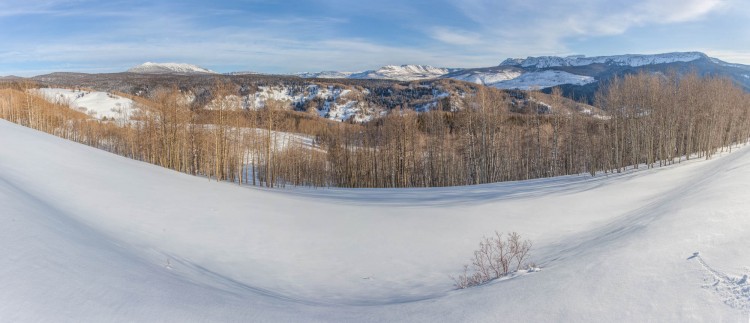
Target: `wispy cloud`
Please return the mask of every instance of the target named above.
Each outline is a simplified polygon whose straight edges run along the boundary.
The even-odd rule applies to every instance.
[[[465,15],[481,26],[483,34],[494,39],[494,43],[503,45],[518,44],[528,53],[558,53],[567,51],[566,40],[575,37],[592,37],[616,35],[622,34],[633,28],[654,25],[680,23],[702,19],[714,12],[727,7],[729,0],[613,0],[548,1],[544,0],[508,0],[504,1],[484,0],[456,0],[452,3]]]
[[[484,0],[456,0],[453,4],[466,15],[487,28],[503,27],[503,30],[512,30],[519,33],[525,30],[533,32],[538,31],[562,36],[581,35],[602,35],[622,33],[631,28],[651,24],[660,24],[682,22],[700,19],[713,12],[729,5],[729,0],[632,0],[628,1],[616,0],[581,0],[576,2],[535,0],[508,0],[504,1]]]
[[[473,45],[481,43],[481,38],[478,33],[470,32],[464,30],[447,27],[435,27],[430,31],[432,38],[437,40],[448,44],[457,45]]]
[[[708,55],[728,62],[739,63],[750,64],[750,51],[724,50],[718,49],[704,49],[703,51]]]
[[[5,0],[0,3],[0,18],[4,17],[25,16],[98,16],[127,15],[129,11],[117,10],[108,11],[102,10],[101,6],[95,6],[96,3],[90,0]]]
[[[280,73],[329,69],[354,71],[378,67],[387,64],[427,64],[440,66],[471,67],[495,65],[504,58],[534,55],[574,53],[576,42],[593,39],[599,44],[620,37],[634,37],[628,52],[652,52],[657,49],[642,46],[646,41],[661,42],[647,33],[631,36],[634,30],[663,28],[669,26],[706,26],[725,17],[750,17],[750,6],[743,0],[590,0],[566,1],[528,0],[434,0],[367,2],[363,1],[321,0],[274,2],[252,1],[225,3],[168,0],[156,2],[148,0],[114,0],[106,2],[87,0],[2,0],[0,4],[0,37],[4,41],[0,49],[0,75],[21,70],[40,71],[45,66],[86,71],[118,71],[145,61],[179,61],[199,64],[220,71],[238,69]],[[686,34],[682,38],[692,40],[669,48],[702,49],[719,53],[733,53],[730,57],[743,58],[738,62],[750,62],[741,45],[714,42],[709,45],[704,34],[703,43]],[[725,28],[718,32],[750,40],[747,28]]]

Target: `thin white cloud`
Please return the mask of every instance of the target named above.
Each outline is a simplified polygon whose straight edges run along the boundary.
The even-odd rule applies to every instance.
[[[724,50],[718,50],[708,49],[703,51],[708,55],[722,60],[727,62],[743,64],[750,65],[750,51]]]
[[[671,23],[691,21],[703,18],[710,13],[720,9],[728,5],[728,1],[722,0],[694,0],[690,1],[680,0],[664,0],[662,1],[654,1],[646,4],[641,14],[644,18],[645,22]]]
[[[434,27],[430,32],[432,38],[447,44],[458,45],[473,45],[481,43],[481,39],[479,33],[470,32],[463,30],[454,28],[446,27]]]
[[[76,15],[85,11],[90,14],[96,12],[85,10],[89,6],[81,5],[91,1],[89,0],[4,0],[0,4],[0,18],[5,17],[19,16],[36,15]],[[123,12],[111,12],[114,14],[120,14]]]
[[[0,53],[0,57],[7,63],[19,62],[31,60],[42,62],[73,62],[78,65],[109,66],[109,72],[121,71],[133,65],[147,61],[175,61],[193,63],[216,70],[229,72],[222,65],[235,67],[242,70],[252,70],[262,72],[290,73],[305,71],[330,70],[344,70],[355,71],[374,68],[390,64],[428,64],[440,66],[455,66],[457,60],[462,62],[462,66],[481,66],[492,57],[456,56],[445,56],[429,48],[413,48],[383,45],[359,39],[333,39],[316,42],[282,39],[272,36],[252,36],[236,34],[228,36],[235,41],[223,39],[203,41],[198,47],[192,40],[182,39],[165,42],[128,42],[106,43],[100,42],[69,44],[41,44],[28,51]]]
[[[453,4],[466,16],[482,27],[482,34],[493,39],[488,43],[501,44],[493,48],[500,52],[507,52],[507,44],[519,44],[525,53],[544,53],[553,54],[567,51],[566,40],[575,37],[589,37],[619,35],[633,28],[646,26],[688,22],[702,19],[714,12],[727,8],[731,0],[584,0],[574,1],[522,0],[453,0]]]
[[[61,62],[83,71],[121,71],[133,65],[148,61],[177,61],[197,64],[219,71],[234,69],[284,73],[321,70],[359,70],[375,68],[388,64],[427,64],[442,66],[482,66],[489,60],[494,61],[495,57],[454,53],[447,55],[429,44],[413,45],[385,44],[363,38],[343,37],[330,33],[331,28],[347,23],[347,18],[291,16],[278,17],[249,16],[243,26],[206,26],[192,15],[176,12],[162,13],[158,15],[146,14],[143,9],[134,9],[132,15],[115,21],[105,29],[90,33],[67,34],[40,41],[36,39],[15,39],[12,45],[0,50],[0,56],[5,64],[40,63],[51,66],[62,66]],[[468,39],[475,36],[468,33],[454,33],[452,42],[474,43]]]

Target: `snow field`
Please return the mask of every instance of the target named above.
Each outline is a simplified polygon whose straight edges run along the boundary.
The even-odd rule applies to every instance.
[[[597,177],[577,176],[461,187],[425,189],[317,189],[265,190],[209,181],[123,158],[0,120],[0,222],[0,241],[6,250],[0,262],[0,319],[14,321],[481,321],[747,321],[742,275],[750,262],[745,246],[750,245],[750,198],[750,150],[742,148],[712,160],[690,160],[674,166]],[[534,242],[531,259],[543,270],[465,290],[454,291],[449,276],[458,274],[483,236],[495,232],[515,231]],[[711,273],[726,283],[715,290],[703,287]],[[714,271],[689,257],[696,251]]]
[[[57,88],[41,88],[37,91],[48,101],[54,103],[69,104],[71,108],[78,110],[98,119],[103,119],[103,118],[119,120],[123,121],[128,120],[134,111],[134,102],[130,99],[104,92],[94,91],[76,90]]]

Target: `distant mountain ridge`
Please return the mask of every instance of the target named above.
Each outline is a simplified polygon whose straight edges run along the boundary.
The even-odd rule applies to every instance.
[[[323,71],[319,72],[304,72],[292,74],[302,78],[312,78],[333,79],[343,79],[348,78],[356,72],[350,72],[328,71]]]
[[[729,63],[696,51],[654,54],[631,54],[589,57],[582,55],[564,56],[545,56],[521,58],[508,58],[495,66],[476,68],[450,68],[411,64],[407,65],[387,65],[377,69],[356,72],[328,71],[291,74],[271,74],[259,72],[233,72],[223,74],[230,76],[255,75],[265,75],[285,77],[297,77],[305,79],[342,79],[410,81],[438,79],[454,79],[503,89],[542,90],[557,86],[563,87],[565,94],[590,101],[599,85],[615,76],[639,72],[656,73],[664,73],[674,71],[681,73],[695,72],[704,76],[708,75],[730,78],[750,93],[750,66],[741,64]],[[148,62],[130,69],[126,72],[147,75],[169,74],[176,75],[219,75],[216,72],[193,64],[177,63],[156,63]],[[34,78],[41,80],[60,78],[53,73]],[[80,73],[65,73],[64,78],[78,78]],[[12,76],[0,80],[14,80]]]
[[[409,81],[439,78],[450,78],[505,89],[542,89],[558,86],[598,88],[597,84],[614,76],[633,72],[639,70],[657,72],[665,72],[670,69],[676,69],[685,72],[693,70],[703,75],[707,74],[728,76],[750,91],[750,66],[725,62],[700,52],[672,52],[657,54],[631,54],[588,57],[584,55],[576,55],[563,57],[555,56],[545,56],[521,58],[508,58],[496,66],[481,68],[442,68],[425,65],[388,65],[376,70],[360,72],[347,72],[329,71],[313,73],[299,73],[294,75],[304,78],[374,79],[388,79],[400,81]],[[586,89],[584,96],[589,96],[592,89]]]
[[[588,57],[581,55],[563,57],[551,56],[529,57],[525,59],[513,58],[506,59],[498,66],[483,68],[468,69],[455,73],[448,74],[441,77],[464,80],[504,89],[546,89],[556,86],[562,86],[565,94],[575,98],[590,101],[599,85],[613,77],[640,72],[653,73],[667,73],[671,71],[682,73],[695,73],[704,76],[728,77],[750,93],[750,66],[725,62],[700,52],[674,52],[672,53],[652,54],[648,55],[634,54]]]
[[[554,86],[583,87],[606,80],[614,76],[639,70],[663,72],[670,68],[682,70],[692,69],[700,74],[707,74],[728,76],[750,91],[750,66],[725,62],[700,52],[672,52],[657,54],[631,54],[588,57],[584,55],[561,56],[544,56],[506,59],[496,66],[481,68],[449,68],[415,64],[399,65],[387,65],[377,69],[356,72],[344,71],[329,71],[296,73],[290,75],[302,78],[335,79],[364,79],[410,81],[449,78],[505,89],[519,89],[524,90],[549,88]],[[213,71],[196,65],[181,63],[154,63],[148,62],[132,68],[126,72],[145,74],[218,74]],[[247,72],[231,72],[224,75],[270,75],[265,73]],[[592,89],[587,89],[583,95],[589,96]]]
[[[402,81],[410,81],[437,78],[446,74],[459,70],[455,68],[449,68],[435,67],[428,65],[417,65],[411,64],[409,65],[387,65],[375,70],[370,70],[358,72],[347,72],[331,71],[298,73],[294,75],[304,78],[340,78],[363,79],[388,79]]]
[[[130,73],[89,74],[79,73],[53,73],[30,78],[40,83],[66,87],[87,87],[107,91],[118,91],[138,96],[147,94],[161,83],[177,81],[195,94],[197,102],[204,100],[216,77],[240,85],[237,96],[246,108],[258,108],[267,97],[288,101],[296,111],[314,114],[331,120],[360,122],[373,119],[392,108],[406,106],[418,111],[437,109],[448,111],[454,109],[453,102],[478,84],[508,90],[538,90],[549,93],[552,87],[559,87],[565,96],[581,103],[592,104],[598,90],[614,77],[638,73],[662,75],[674,72],[679,74],[696,73],[701,76],[727,77],[750,93],[750,66],[730,63],[696,52],[648,55],[580,56],[557,57],[549,56],[508,59],[495,66],[475,68],[445,68],[426,65],[389,65],[376,69],[359,72],[346,72],[328,71],[315,73],[285,74],[271,74],[251,72],[216,74],[212,71],[195,65],[171,63],[149,63],[130,69]],[[416,80],[420,83],[403,83],[397,86],[396,82],[408,82]]]
[[[436,78],[449,73],[458,69],[435,67],[428,65],[402,65],[398,66],[394,65],[386,65],[375,71],[367,71],[360,73],[352,74],[349,78],[370,79],[392,79],[408,81],[415,80]]]
[[[22,80],[25,78],[13,75],[9,75],[7,76],[0,76],[0,81],[17,81]]]
[[[706,54],[698,52],[672,52],[674,53],[653,54],[649,55],[635,54],[587,57],[584,55],[577,55],[564,57],[552,56],[529,57],[525,59],[513,58],[506,59],[499,66],[517,66],[527,68],[543,68],[573,66],[584,66],[594,64],[614,65],[636,67],[647,65],[661,64],[665,64],[677,62],[688,62],[704,58],[709,58]]]
[[[196,65],[183,63],[159,63],[147,62],[145,63],[128,69],[127,72],[145,74],[219,74],[213,71]]]

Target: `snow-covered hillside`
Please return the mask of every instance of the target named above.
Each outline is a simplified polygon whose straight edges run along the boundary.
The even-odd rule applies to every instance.
[[[588,57],[581,55],[562,57],[551,56],[529,57],[525,59],[509,58],[502,62],[499,67],[472,69],[458,69],[438,68],[426,65],[403,65],[399,66],[391,65],[385,66],[377,70],[372,70],[361,72],[342,72],[330,71],[314,73],[300,73],[295,75],[305,78],[345,78],[368,79],[390,79],[404,81],[418,80],[444,77],[487,85],[515,79],[525,72],[537,69],[544,69],[567,66],[584,66],[597,63],[621,66],[630,66],[635,67],[647,65],[662,64],[678,62],[689,62],[708,57],[704,54],[699,52],[676,52],[670,53],[647,55],[632,54],[623,55]],[[549,76],[553,78],[539,82],[553,86],[566,83],[557,83],[564,77],[559,74],[549,74],[531,74],[528,78],[542,79]],[[581,80],[576,81],[569,77],[568,78],[576,82],[570,84],[580,84]],[[586,79],[586,83],[594,82]],[[515,69],[502,67],[516,67]]]
[[[53,103],[67,104],[71,107],[99,119],[105,118],[119,120],[126,120],[130,118],[134,111],[134,102],[130,99],[118,96],[110,93],[94,91],[76,90],[56,88],[42,88],[38,90],[41,95],[49,101]]]
[[[578,75],[562,71],[554,70],[546,70],[538,72],[530,72],[522,74],[515,78],[490,84],[488,85],[504,89],[519,89],[523,90],[542,89],[559,85],[566,84],[582,85],[594,82],[597,82],[595,78],[587,76]]]
[[[216,110],[220,108],[220,103],[231,109],[249,109],[254,110],[264,108],[267,101],[271,99],[284,102],[291,106],[300,107],[310,104],[315,113],[324,118],[336,121],[342,121],[353,120],[357,122],[364,122],[372,120],[380,111],[358,100],[364,93],[355,90],[332,86],[322,87],[316,84],[310,84],[301,89],[290,86],[277,85],[273,86],[260,86],[256,92],[241,97],[232,95],[219,102],[213,101],[206,104],[206,109]]]
[[[583,85],[597,81],[594,77],[579,75],[557,70],[549,70],[529,71],[513,66],[500,66],[498,67],[471,69],[443,75],[444,78],[456,79],[499,88],[504,89],[519,89],[523,90],[542,89],[565,84]]]
[[[575,84],[580,85],[595,82],[594,77],[582,76],[560,71],[526,72],[517,68],[497,68],[471,69],[467,70],[439,68],[423,65],[403,65],[401,66],[386,66],[378,70],[353,73],[349,72],[336,72],[302,73],[296,75],[306,78],[344,78],[367,79],[389,79],[405,81],[429,79],[442,77],[508,89],[522,89],[526,90],[534,88],[540,89],[565,84]]]
[[[407,81],[427,79],[436,78],[441,76],[450,72],[452,70],[445,68],[440,68],[427,65],[402,65],[398,66],[394,65],[388,65],[382,67],[377,70],[352,74],[349,78],[370,79],[390,79],[403,81]]]
[[[160,63],[146,62],[146,63],[136,66],[127,70],[126,72],[146,74],[216,74],[216,72],[195,65],[183,63]]]
[[[476,70],[464,71],[447,75],[445,77],[485,85],[491,84],[514,79],[522,75],[522,71],[511,69],[492,69],[490,70]]]
[[[742,148],[708,161],[696,159],[674,166],[594,177],[578,176],[465,187],[424,189],[302,189],[271,191],[213,182],[109,154],[0,120],[0,244],[4,247],[0,263],[0,319],[10,322],[287,321],[419,321],[423,322],[574,321],[618,322],[670,321],[746,322],[750,310],[749,255],[750,235],[750,198],[750,149]],[[532,259],[543,271],[464,290],[454,291],[449,276],[459,274],[482,236],[494,233],[516,231],[533,241]]]
[[[625,55],[606,56],[588,57],[581,55],[562,57],[552,56],[530,57],[525,59],[513,58],[507,59],[501,63],[501,66],[518,66],[526,68],[543,68],[567,66],[583,66],[597,63],[602,64],[606,64],[630,66],[634,67],[646,65],[671,63],[678,62],[688,62],[707,57],[705,54],[698,52],[677,52],[670,53],[647,55],[637,55],[633,54]]]
[[[313,78],[334,79],[343,79],[348,78],[356,72],[349,72],[327,71],[323,71],[321,72],[306,72],[294,74],[296,76],[304,78]]]
[[[305,78],[341,78],[364,79],[386,79],[402,81],[408,81],[430,79],[437,78],[458,69],[441,68],[425,65],[387,65],[375,70],[369,70],[361,72],[348,72],[328,71],[312,73],[308,72],[295,74],[297,76]]]

